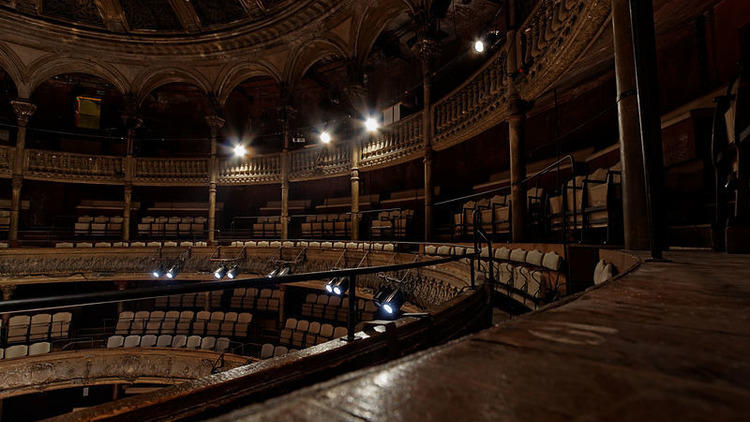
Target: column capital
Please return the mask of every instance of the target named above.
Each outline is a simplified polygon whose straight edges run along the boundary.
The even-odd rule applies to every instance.
[[[26,126],[28,122],[35,112],[38,107],[29,100],[25,99],[15,99],[10,101],[13,108],[20,126]]]
[[[425,69],[429,69],[432,65],[433,61],[440,55],[440,46],[439,42],[431,37],[424,36],[417,41],[413,46],[413,50],[421,62],[425,65]]]
[[[217,114],[209,114],[211,115],[205,116],[205,120],[209,127],[213,130],[219,130],[223,127],[225,123],[225,119],[224,119]]]

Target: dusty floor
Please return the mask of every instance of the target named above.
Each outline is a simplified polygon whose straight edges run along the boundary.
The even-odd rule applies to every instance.
[[[750,257],[705,253],[667,253],[671,263],[648,263],[632,274],[559,307],[517,318],[469,337],[381,366],[349,374],[258,405],[247,407],[219,419],[226,421],[285,420],[372,421],[502,421],[610,420],[629,421],[750,420]]]

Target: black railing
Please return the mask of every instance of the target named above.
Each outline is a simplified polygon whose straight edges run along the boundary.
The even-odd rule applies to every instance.
[[[201,282],[193,282],[163,286],[139,288],[119,291],[96,292],[80,294],[43,297],[0,301],[0,313],[14,313],[29,312],[78,306],[85,306],[148,299],[179,294],[198,293],[240,288],[254,287],[258,288],[275,286],[303,281],[330,279],[336,277],[348,277],[350,281],[349,292],[348,339],[354,339],[354,331],[356,323],[356,277],[360,275],[375,274],[385,272],[393,272],[437,265],[457,261],[464,257],[454,256],[426,261],[380,266],[342,269],[289,275],[278,277],[260,277],[223,281]],[[474,286],[474,275],[471,282]]]

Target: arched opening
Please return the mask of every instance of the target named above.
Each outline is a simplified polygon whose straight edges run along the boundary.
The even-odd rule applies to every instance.
[[[5,70],[0,68],[0,97],[2,97],[2,101],[0,101],[0,145],[8,145],[15,141],[15,126],[17,122],[15,113],[11,105],[11,100],[17,97],[17,89],[14,82],[10,76]]]
[[[261,154],[279,151],[283,141],[282,125],[280,120],[282,102],[281,89],[277,81],[269,76],[256,76],[245,80],[236,86],[229,95],[225,105],[224,114],[226,121],[224,131],[225,141],[218,153],[222,155],[231,154],[231,149],[237,144],[242,144],[249,148],[254,154]]]
[[[134,145],[136,155],[169,157],[182,156],[197,156],[209,154],[210,144],[209,140],[210,129],[205,120],[206,116],[213,113],[209,98],[203,90],[196,85],[180,82],[165,84],[151,91],[142,102],[140,108],[140,114],[143,119],[143,125],[136,133],[136,137]]]
[[[39,85],[32,94],[31,99],[37,108],[29,123],[27,139],[27,147],[32,148],[119,155],[124,154],[123,123],[121,115],[124,97],[113,84],[97,76],[79,73],[68,73],[54,76]]]

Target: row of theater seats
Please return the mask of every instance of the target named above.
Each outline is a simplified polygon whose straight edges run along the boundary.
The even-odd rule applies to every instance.
[[[9,231],[10,224],[11,214],[10,210],[0,209],[0,232],[5,232]]]
[[[496,288],[504,293],[510,293],[512,297],[523,303],[537,303],[541,300],[552,295],[561,295],[565,293],[565,280],[563,279],[564,261],[562,257],[554,251],[546,252],[516,248],[511,250],[506,247],[500,247],[493,250],[494,265],[493,274],[497,283]],[[465,251],[458,251],[459,246],[439,245],[426,245],[424,249],[426,255],[462,255]],[[486,247],[480,251],[480,255],[485,261],[484,265],[485,277],[489,275],[488,266],[486,262],[490,252]],[[473,248],[470,248],[468,252],[473,252]]]
[[[395,210],[393,211],[383,211],[377,214],[376,218],[371,221],[370,228],[371,238],[375,239],[394,238],[403,238],[407,236],[411,230],[412,223],[414,216],[414,210]]]
[[[51,352],[51,344],[48,342],[40,342],[29,345],[17,345],[11,346],[6,349],[0,348],[0,359],[10,359],[31,356],[43,355]]]
[[[124,348],[145,347],[166,347],[208,350],[220,352],[227,352],[230,346],[230,339],[226,337],[217,338],[212,336],[202,337],[198,335],[193,335],[189,336],[183,335],[171,335],[165,334],[157,336],[155,335],[129,335],[126,337],[119,335],[110,336],[107,341],[106,346],[109,349],[124,347]]]
[[[262,345],[260,355],[259,354],[260,359],[267,359],[273,357],[282,356],[288,353],[293,352],[298,350],[296,349],[290,349],[286,346],[280,345],[273,346],[275,345],[267,343]]]
[[[50,314],[44,313],[31,316],[27,315],[20,315],[12,316],[8,321],[7,337],[6,338],[7,344],[22,343],[33,341],[62,338],[68,337],[72,318],[71,312],[58,312],[60,313]],[[2,322],[0,319],[0,328],[2,328]]]
[[[84,215],[78,217],[77,221],[74,225],[74,233],[76,237],[120,237],[122,233],[124,217],[120,216],[97,216],[93,217]]]
[[[281,238],[281,227],[280,216],[270,216],[268,217],[258,217],[257,222],[252,224],[253,236],[257,238]]]
[[[90,242],[59,242],[55,244],[55,248],[80,248],[105,247],[109,248],[114,247],[118,248],[121,247],[184,247],[208,247],[207,242],[203,241],[192,242],[188,241],[177,242],[173,241],[151,241],[149,242],[98,242],[94,243]]]
[[[586,175],[575,176],[562,187],[559,194],[552,196],[539,187],[531,187],[527,189],[527,212],[529,224],[544,227],[556,232],[562,229],[564,220],[569,229],[596,229],[609,228],[610,224],[616,223],[621,212],[620,169],[619,163],[611,168],[600,168]],[[460,212],[454,214],[454,237],[464,237],[473,233],[474,227],[473,215],[475,211],[480,214],[481,228],[490,234],[508,234],[512,223],[510,195],[495,195],[490,198],[485,198],[464,202]]]
[[[567,182],[564,187],[561,195],[549,197],[550,225],[553,230],[560,230],[563,225],[563,209],[565,209],[567,227],[579,229],[595,229],[606,228],[621,215],[621,168],[619,162],[611,168],[600,168],[587,175],[576,176]]]
[[[352,221],[350,212],[340,214],[324,214],[307,216],[300,226],[302,237],[307,238],[346,238],[351,237],[352,229]]]
[[[238,288],[233,290],[229,305],[233,309],[253,309],[257,311],[279,312],[281,301],[281,291],[273,289],[242,288]]]
[[[301,309],[301,315],[307,317],[327,320],[332,321],[347,321],[348,313],[349,298],[322,294],[308,293],[306,297]],[[373,319],[378,310],[373,302],[359,299],[358,304],[358,319],[368,321]]]
[[[192,217],[188,216],[184,217],[175,216],[167,217],[166,216],[158,217],[146,216],[141,219],[137,227],[139,237],[148,238],[193,238],[205,236],[207,217]]]
[[[154,304],[155,308],[190,308],[207,309],[220,308],[222,304],[222,291],[213,291],[209,293],[193,293],[173,295],[156,298]]]
[[[217,311],[213,312],[202,311],[195,313],[191,311],[139,311],[135,313],[128,311],[123,311],[119,315],[115,328],[115,335],[173,335],[222,336],[242,338],[247,337],[249,328],[253,317],[251,313],[242,313]]]
[[[338,242],[328,241],[282,241],[233,241],[231,244],[232,247],[259,247],[282,248],[291,248],[295,247],[300,248],[316,248],[329,249],[333,248],[338,249],[353,249],[379,251],[389,251],[391,252],[395,250],[395,244],[391,243],[367,242],[356,242],[352,241],[348,242],[336,241]]]
[[[281,332],[279,342],[284,345],[289,345],[302,348],[311,346],[329,341],[334,338],[337,338],[346,335],[346,327],[333,327],[333,325],[316,321],[298,320],[294,318],[290,318],[286,320],[284,327]]]

